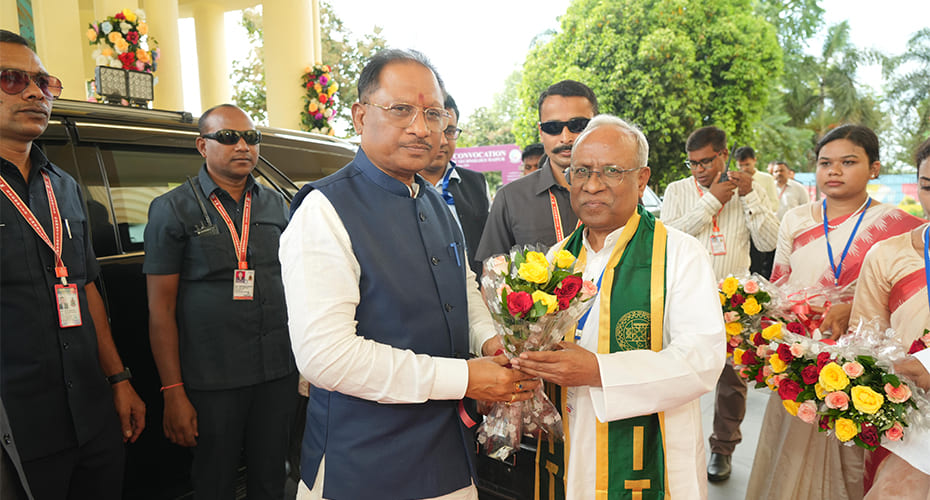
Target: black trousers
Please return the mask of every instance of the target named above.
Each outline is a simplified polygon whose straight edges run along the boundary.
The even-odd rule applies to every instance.
[[[251,500],[279,500],[283,498],[286,476],[286,459],[297,397],[298,380],[296,372],[289,376],[255,385],[236,389],[212,391],[188,390],[188,396],[197,413],[198,433],[197,446],[193,448],[192,481],[196,500],[231,500],[235,498],[234,484],[243,451],[247,470],[247,497]]]
[[[122,493],[125,459],[125,450],[121,434],[120,425],[114,412],[112,425],[107,425],[103,431],[82,446],[67,449],[57,453],[22,463],[33,497],[37,500],[82,500],[86,499],[105,500],[121,500]]]

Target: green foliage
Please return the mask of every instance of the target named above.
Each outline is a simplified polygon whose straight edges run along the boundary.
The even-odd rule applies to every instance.
[[[562,18],[560,31],[547,42],[532,49],[525,63],[518,96],[524,105],[513,129],[517,143],[523,145],[538,141],[535,124],[538,119],[536,99],[547,86],[567,77],[586,83],[598,97],[601,112],[612,113],[633,121],[642,128],[650,143],[649,164],[653,167],[652,182],[661,189],[668,183],[689,174],[684,166],[684,143],[691,130],[706,125],[716,125],[727,131],[731,140],[745,145],[753,136],[753,124],[759,120],[767,102],[772,82],[781,72],[782,52],[778,44],[774,27],[752,11],[749,0],[607,0],[575,0]]]
[[[519,107],[518,88],[522,78],[520,71],[515,71],[508,76],[505,82],[503,91],[495,95],[491,105],[479,107],[466,119],[460,118],[459,126],[463,131],[457,142],[457,147],[466,147],[490,145],[511,144],[516,143],[512,128],[514,119],[518,113]]]
[[[262,14],[260,9],[256,8],[243,9],[240,23],[246,30],[250,49],[243,60],[233,60],[231,76],[233,83],[233,99],[236,105],[243,109],[256,123],[267,125],[267,107],[265,87],[265,77],[263,59],[264,51],[263,47]]]
[[[905,53],[888,58],[884,63],[884,73],[887,80],[887,98],[895,118],[892,134],[899,148],[894,158],[902,165],[912,165],[914,152],[919,144],[930,136],[930,80],[930,28],[926,28],[914,34],[910,39]]]

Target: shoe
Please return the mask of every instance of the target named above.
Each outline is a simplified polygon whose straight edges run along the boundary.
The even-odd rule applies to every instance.
[[[717,453],[712,453],[707,468],[707,472],[708,480],[712,482],[718,482],[727,480],[730,476],[731,472],[731,456]]]

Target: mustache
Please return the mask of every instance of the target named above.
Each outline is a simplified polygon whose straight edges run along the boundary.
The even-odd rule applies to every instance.
[[[423,146],[427,148],[431,151],[433,150],[433,145],[431,144],[427,141],[423,139],[419,139],[400,145],[403,147],[414,145]]]
[[[567,145],[561,145],[557,146],[552,150],[552,154],[555,155],[559,154],[564,151],[571,151],[573,145],[569,144]]]

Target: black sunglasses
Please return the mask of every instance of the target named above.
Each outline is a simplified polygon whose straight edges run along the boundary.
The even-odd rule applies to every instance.
[[[582,132],[589,122],[589,118],[579,118],[573,118],[567,121],[549,121],[539,123],[540,130],[549,135],[557,135],[563,132],[563,128],[567,127],[571,133],[578,133]]]
[[[31,74],[25,71],[16,69],[3,69],[0,73],[0,88],[4,92],[10,95],[17,95],[27,88],[31,79],[48,99],[52,100],[60,96],[63,88],[60,80],[56,77],[42,73],[35,73]]]
[[[261,133],[257,130],[250,130],[240,131],[228,129],[224,129],[211,133],[202,135],[203,138],[215,140],[221,144],[226,145],[233,145],[238,143],[240,138],[244,140],[249,145],[258,145],[261,141]]]

